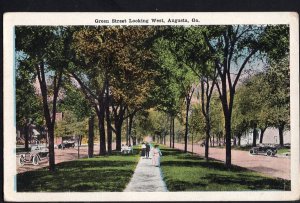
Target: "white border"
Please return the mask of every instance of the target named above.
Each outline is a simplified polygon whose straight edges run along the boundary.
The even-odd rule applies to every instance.
[[[291,12],[251,12],[209,13],[207,12],[199,13],[128,13],[29,13],[5,13],[3,26],[4,34],[3,40],[4,60],[4,131],[4,197],[6,201],[113,201],[214,201],[257,200],[296,200],[300,198],[299,142],[299,55],[299,33],[298,14]],[[238,192],[180,192],[154,193],[140,192],[136,193],[130,192],[88,192],[82,193],[78,192],[66,193],[35,193],[31,192],[25,193],[15,192],[15,187],[16,162],[10,160],[15,160],[15,138],[14,134],[15,130],[14,121],[14,86],[13,82],[14,52],[14,26],[19,25],[119,25],[117,24],[103,24],[95,23],[95,19],[114,19],[127,19],[127,26],[129,18],[134,19],[149,19],[149,23],[130,24],[133,25],[213,25],[236,24],[290,24],[290,45],[291,55],[290,59],[291,101],[291,141],[292,145],[291,152],[291,191],[260,191]],[[189,23],[167,23],[169,18],[178,19],[184,18],[189,20]],[[151,23],[151,18],[164,18],[165,24]],[[192,23],[192,18],[200,19],[200,22]]]

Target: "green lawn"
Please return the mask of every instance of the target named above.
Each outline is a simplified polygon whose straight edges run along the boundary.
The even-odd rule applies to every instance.
[[[138,151],[136,150],[136,154],[132,155],[118,155],[118,154],[102,157],[104,156],[87,159],[89,158],[57,164],[57,171],[52,173],[45,169],[27,172],[17,175],[17,192],[64,192],[69,191],[73,192],[98,191],[123,191],[123,190],[129,182],[134,172],[137,163],[139,159]]]
[[[267,177],[240,167],[234,167],[229,170],[225,167],[224,163],[212,160],[207,162],[202,158],[198,156],[172,149],[161,147],[162,153],[163,155],[161,159],[161,167],[166,184],[169,191],[234,191],[257,190],[290,190],[290,181]]]

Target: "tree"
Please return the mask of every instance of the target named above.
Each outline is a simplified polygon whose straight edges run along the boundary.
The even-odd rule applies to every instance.
[[[204,137],[205,139],[205,118],[204,118],[202,113],[201,106],[199,105],[193,105],[192,110],[190,122],[190,131],[193,135],[198,141],[203,139]]]
[[[262,111],[265,106],[264,104],[265,96],[264,94],[266,90],[263,84],[263,74],[258,74],[251,77],[247,80],[237,89],[236,98],[236,108],[235,113],[237,132],[239,135],[242,133],[240,128],[246,124],[247,128],[244,129],[244,131],[248,128],[253,128],[253,137],[252,146],[256,146],[256,141],[258,137],[258,127],[261,122],[260,116]]]
[[[267,77],[266,81],[269,86],[269,93],[266,97],[268,105],[269,111],[269,122],[274,126],[278,128],[279,132],[279,139],[281,147],[284,143],[283,136],[283,132],[290,127],[290,82],[289,78],[290,73],[289,68],[289,57],[287,56],[278,62],[271,63],[267,71],[266,77]]]
[[[25,150],[28,150],[29,138],[28,120],[31,119],[37,123],[41,125],[43,120],[42,115],[42,103],[41,99],[37,94],[34,85],[35,80],[35,76],[28,63],[28,61],[22,59],[22,57],[18,59],[19,62],[16,71],[16,119],[17,129],[20,130],[21,137],[24,137],[25,143]]]
[[[178,84],[180,97],[185,99],[186,108],[185,109],[185,152],[187,152],[187,142],[189,131],[189,125],[188,127],[189,119],[189,114],[191,101],[195,88],[194,84],[196,80],[195,76],[189,67],[191,64],[187,55],[186,48],[191,45],[179,43],[176,40],[175,34],[174,38],[170,37],[167,39],[161,38],[156,41],[155,48],[158,54],[158,62],[162,68],[168,69],[176,84]],[[176,27],[175,30],[176,33]]]
[[[37,76],[40,86],[42,96],[44,116],[48,130],[49,140],[49,165],[50,171],[55,171],[54,138],[54,129],[56,113],[56,105],[63,76],[64,69],[68,67],[69,50],[71,34],[65,27],[29,27],[16,27],[16,50],[24,53],[26,59],[29,61],[30,67],[34,68],[34,71]]]
[[[109,104],[112,110],[114,126],[109,125],[109,128],[115,132],[116,136],[116,149],[121,151],[121,140],[122,126],[124,119],[126,119],[125,113],[127,108],[134,106],[139,107],[132,112],[136,112],[144,102],[151,85],[151,79],[153,76],[153,71],[151,71],[151,61],[152,57],[150,52],[144,48],[146,41],[153,33],[152,29],[147,27],[112,27],[99,27],[83,28],[75,34],[75,47],[78,59],[83,63],[78,64],[77,68],[72,72],[72,76],[76,79],[95,108],[98,116],[100,132],[100,144],[102,149],[101,153],[105,153],[105,140],[104,121],[105,109]],[[106,116],[108,123],[110,123],[109,116]],[[80,68],[83,65],[84,69]],[[107,114],[110,112],[106,110]]]
[[[201,103],[201,111],[205,119],[205,130],[206,134],[205,139],[205,157],[208,161],[209,146],[209,142],[211,130],[211,124],[210,105],[211,99],[217,78],[218,74],[212,60],[210,55],[209,50],[205,45],[205,41],[202,33],[202,29],[197,27],[196,28],[191,28],[185,29],[187,30],[181,38],[192,47],[187,47],[188,56],[189,62],[190,60],[191,65],[189,66],[194,73],[198,78],[200,82],[200,93],[199,95]]]
[[[94,137],[94,114],[95,114],[90,105],[85,97],[85,95],[81,92],[80,91],[73,80],[69,78],[67,78],[62,82],[62,87],[63,87],[61,91],[63,96],[60,100],[58,107],[57,107],[59,111],[64,113],[65,115],[65,112],[70,112],[74,118],[71,123],[68,124],[72,126],[72,122],[77,123],[80,125],[85,125],[82,123],[87,122],[87,118],[89,118],[88,124],[89,126],[88,135],[88,157],[93,157]],[[81,132],[81,129],[77,129],[76,132]],[[76,125],[73,127],[77,127]]]
[[[224,128],[223,130],[224,122],[224,116],[222,112],[222,105],[220,102],[220,100],[217,94],[218,94],[217,92],[213,92],[212,97],[211,95],[210,107],[211,125],[211,133],[214,140],[214,136],[216,136],[219,146],[221,145],[221,137],[222,139],[224,132],[223,134]],[[214,146],[214,141],[213,144]]]
[[[271,26],[236,25],[230,25],[226,26],[207,26],[207,30],[203,32],[206,43],[213,57],[214,63],[219,75],[220,83],[216,83],[222,104],[225,121],[226,152],[226,166],[231,168],[231,126],[232,112],[236,88],[240,78],[245,69],[257,64],[258,58],[266,56],[262,53],[268,53],[272,48],[276,47],[277,39],[283,36],[273,36],[272,40],[273,44],[268,43],[268,38],[272,32],[269,32]]]
[[[87,118],[80,121],[76,118],[75,113],[71,111],[65,110],[64,112],[64,116],[63,120],[56,123],[55,128],[55,135],[58,136],[63,137],[78,136],[82,136],[87,134]]]

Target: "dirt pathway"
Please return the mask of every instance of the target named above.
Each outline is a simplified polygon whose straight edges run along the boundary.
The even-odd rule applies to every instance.
[[[281,157],[271,157],[260,155],[250,155],[248,151],[232,150],[232,164],[247,168],[251,170],[259,172],[269,176],[282,178],[285,179],[290,180],[291,178],[290,165],[291,167],[290,159]],[[209,148],[209,157],[213,158],[218,160],[225,161],[225,148]],[[194,153],[204,156],[205,150],[204,152],[204,147],[200,147],[200,145],[195,145],[194,143],[193,149]],[[184,148],[184,144],[175,143],[175,148],[183,150]],[[188,145],[188,151],[192,151],[192,145]]]

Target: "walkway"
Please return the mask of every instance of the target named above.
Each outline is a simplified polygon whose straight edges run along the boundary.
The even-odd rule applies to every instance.
[[[162,178],[161,171],[160,167],[156,167],[152,165],[152,163],[151,159],[146,159],[141,157],[138,163],[132,178],[131,180],[125,189],[124,192],[167,192],[167,189],[165,184]]]

